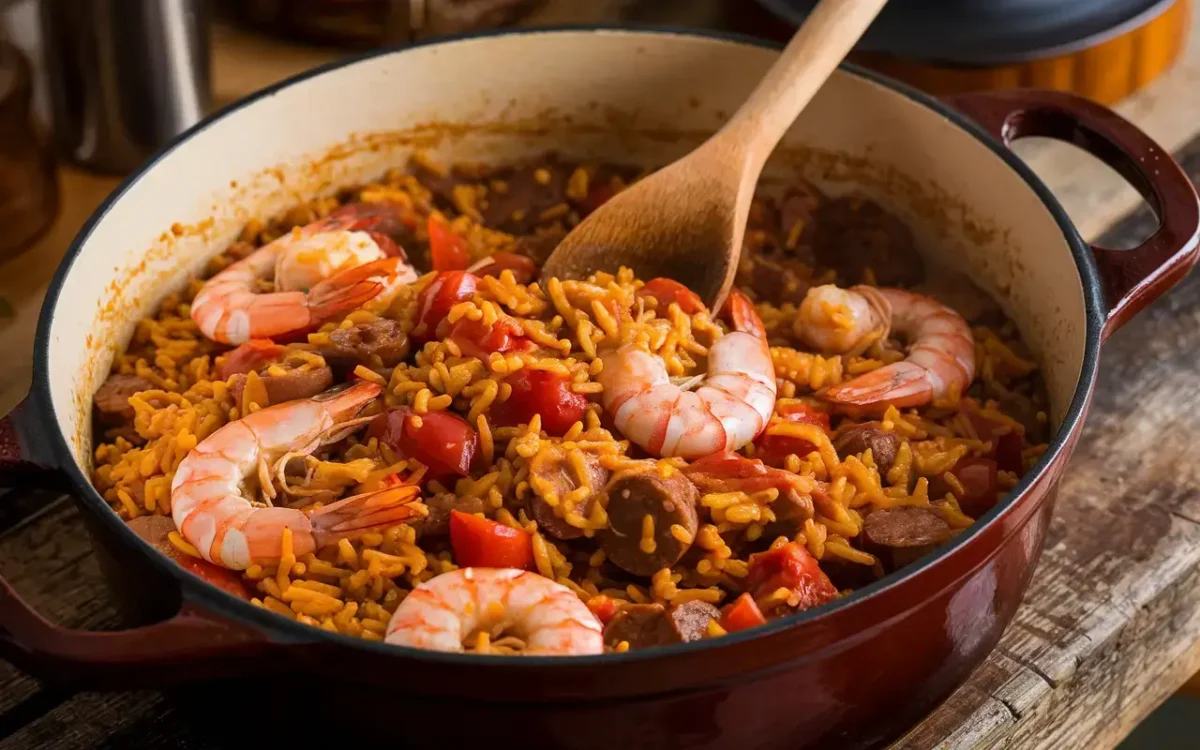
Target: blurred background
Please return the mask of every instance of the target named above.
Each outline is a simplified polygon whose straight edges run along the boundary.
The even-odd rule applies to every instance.
[[[0,0],[0,227],[0,350],[24,352],[30,349],[42,291],[79,226],[121,179],[154,152],[210,112],[282,79],[348,55],[463,32],[510,27],[573,24],[662,24],[736,32],[785,41],[814,3],[801,0]],[[935,94],[1026,86],[1072,90],[1111,106],[1128,101],[1178,64],[1194,27],[1188,0],[899,0],[888,7],[855,52],[853,60]],[[1200,721],[1200,682],[1196,680],[1136,730],[1122,746],[1130,750],[1199,746],[1193,738]],[[1110,170],[1063,147],[1021,143],[1039,158],[1030,162],[1048,181],[1094,173],[1086,182],[1094,191],[1135,208],[1139,199]],[[25,390],[29,372],[11,367],[0,370],[0,411],[7,411]],[[1104,227],[1091,222],[1094,196],[1058,195],[1085,236]]]

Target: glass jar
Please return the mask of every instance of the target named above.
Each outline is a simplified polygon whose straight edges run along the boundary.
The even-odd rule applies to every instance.
[[[11,257],[29,248],[38,237],[49,228],[57,212],[58,190],[54,159],[46,139],[39,134],[32,111],[32,88],[30,67],[22,52],[0,38],[0,228],[0,259]]]

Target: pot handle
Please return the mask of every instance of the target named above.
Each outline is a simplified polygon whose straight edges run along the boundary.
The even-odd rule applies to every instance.
[[[81,631],[62,628],[41,617],[0,576],[0,657],[36,678],[84,689],[131,689],[246,673],[248,656],[260,659],[278,648],[257,631],[216,617],[185,601],[174,617],[146,626],[114,632]],[[67,490],[68,483],[63,472],[56,469],[33,414],[38,411],[27,398],[0,421],[0,488]]]
[[[1138,128],[1108,108],[1078,95],[1059,91],[1018,89],[964,94],[946,97],[948,104],[964,113],[1007,146],[1019,138],[1034,136],[1051,138],[1076,145],[1117,171],[1143,196],[1158,218],[1159,226],[1153,235],[1136,248],[1122,251],[1091,245],[1107,304],[1107,315],[1103,335],[1106,339],[1128,320],[1184,278],[1200,257],[1200,204],[1195,187],[1171,155]]]

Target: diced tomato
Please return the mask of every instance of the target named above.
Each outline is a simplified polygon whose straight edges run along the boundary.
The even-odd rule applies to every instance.
[[[754,599],[749,593],[742,593],[735,601],[724,608],[720,624],[722,628],[728,632],[736,632],[765,624],[766,620]]]
[[[754,456],[770,466],[784,468],[787,456],[792,454],[803,457],[818,449],[810,441],[796,437],[780,435],[769,435],[764,432],[755,441]],[[830,415],[799,401],[793,404],[782,404],[777,407],[777,418],[781,421],[802,424],[810,424],[820,426],[827,434],[830,430]]]
[[[464,317],[447,328],[445,320],[439,327],[439,335],[452,340],[456,343],[464,356],[486,360],[492,352],[504,353],[519,351],[530,351],[536,347],[531,340],[525,337],[519,323],[510,318],[504,318],[489,326],[480,320],[470,320]]]
[[[380,415],[371,422],[367,435],[378,439],[392,449],[398,456],[415,459],[428,467],[427,478],[439,479],[454,475],[467,476],[479,447],[478,434],[466,421],[454,414],[446,412],[432,412],[419,416],[410,407],[395,407]]]
[[[953,493],[964,513],[976,519],[988,510],[997,502],[997,461],[988,458],[964,457],[955,464],[951,472],[963,487],[961,493],[940,477],[932,481],[930,489],[931,499],[944,497],[946,493]]]
[[[464,271],[448,271],[438,274],[418,296],[418,322],[411,335],[418,341],[423,343],[434,338],[439,324],[456,304],[471,299],[475,294],[477,287],[477,280],[474,275]]]
[[[432,269],[436,271],[458,271],[466,269],[469,264],[469,253],[465,239],[455,234],[443,223],[431,215],[427,222],[427,228],[430,246]]]
[[[610,185],[596,185],[598,186],[592,187],[580,205],[583,215],[585,216],[596,210],[614,196],[618,192]]]
[[[705,306],[698,295],[679,282],[665,277],[659,277],[650,280],[639,290],[642,295],[655,298],[658,303],[658,316],[665,317],[668,306],[673,302],[678,304],[682,312],[689,315],[705,310]]]
[[[479,260],[467,270],[479,276],[489,276],[498,278],[504,270],[511,270],[517,284],[530,284],[538,278],[539,270],[537,264],[529,257],[514,253],[498,252]]]
[[[735,287],[730,292],[728,297],[719,314],[720,318],[730,325],[733,330],[749,333],[761,339],[766,340],[765,326],[754,307],[753,302],[742,292]]]
[[[590,598],[586,603],[587,607],[597,618],[603,626],[607,626],[618,611],[616,601],[609,597],[601,594]]]
[[[258,370],[266,365],[279,360],[283,355],[284,347],[268,339],[251,339],[227,353],[217,373],[221,380],[226,380],[233,375],[244,374]]]
[[[1023,471],[1023,436],[1021,430],[1008,423],[1001,423],[986,417],[974,410],[968,410],[967,414],[980,439],[992,442],[992,450],[988,457],[995,460],[999,469],[1011,472],[1019,476]]]
[[[456,564],[463,567],[480,567],[528,569],[533,563],[532,538],[526,531],[508,526],[489,519],[452,509],[449,524],[451,543]]]
[[[838,592],[828,577],[820,568],[815,558],[798,542],[790,542],[775,549],[750,556],[746,587],[757,600],[781,588],[791,591],[787,604],[801,610],[809,609],[834,599]]]
[[[571,390],[571,381],[568,377],[542,370],[521,369],[506,379],[512,389],[509,397],[491,408],[490,421],[498,426],[515,426],[528,423],[535,414],[540,414],[542,427],[550,435],[561,436],[578,421],[582,420],[587,406],[586,397]]]

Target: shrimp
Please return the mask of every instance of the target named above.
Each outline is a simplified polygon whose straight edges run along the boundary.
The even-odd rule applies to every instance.
[[[191,316],[204,335],[223,344],[238,345],[252,338],[270,338],[300,331],[317,325],[341,313],[349,311],[416,279],[418,273],[399,256],[389,257],[369,231],[347,229],[362,221],[345,215],[312,223],[274,240],[216,274],[206,282],[191,304]],[[253,286],[258,278],[274,278],[277,292],[256,293]]]
[[[958,313],[929,297],[899,289],[860,287],[843,290],[828,285],[811,289],[801,306],[797,330],[807,342],[822,350],[840,353],[863,350],[873,342],[887,338],[890,330],[910,341],[906,359],[869,372],[826,390],[824,398],[834,403],[865,408],[920,406],[965,390],[975,376],[974,340],[968,324]]]
[[[707,374],[698,378],[700,384],[693,392],[671,381],[662,359],[633,344],[628,344],[602,355],[602,369],[597,377],[603,388],[602,403],[624,436],[650,453],[660,457],[697,458],[719,452],[736,450],[753,440],[766,425],[774,409],[777,386],[769,348],[762,338],[743,331],[733,331],[722,336],[710,347]]]
[[[522,653],[532,655],[585,655],[603,653],[603,626],[579,597],[567,587],[535,573],[514,568],[474,568],[468,567],[441,574],[417,586],[398,606],[388,624],[384,641],[389,644],[441,651],[462,652],[467,639],[478,633],[487,633],[493,637],[512,636],[524,641]]]
[[[354,417],[362,408],[380,395],[382,388],[374,383],[358,382],[307,399],[288,402],[257,411],[237,421],[226,424],[199,443],[179,464],[171,485],[172,517],[179,532],[207,561],[239,571],[253,564],[268,565],[280,561],[283,529],[291,529],[294,555],[301,556],[344,538],[353,538],[370,531],[377,531],[422,515],[415,486],[397,486],[349,497],[309,513],[297,509],[278,507],[255,507],[243,493],[242,484],[259,470],[260,461],[271,462],[290,452],[312,453],[330,431]]]

